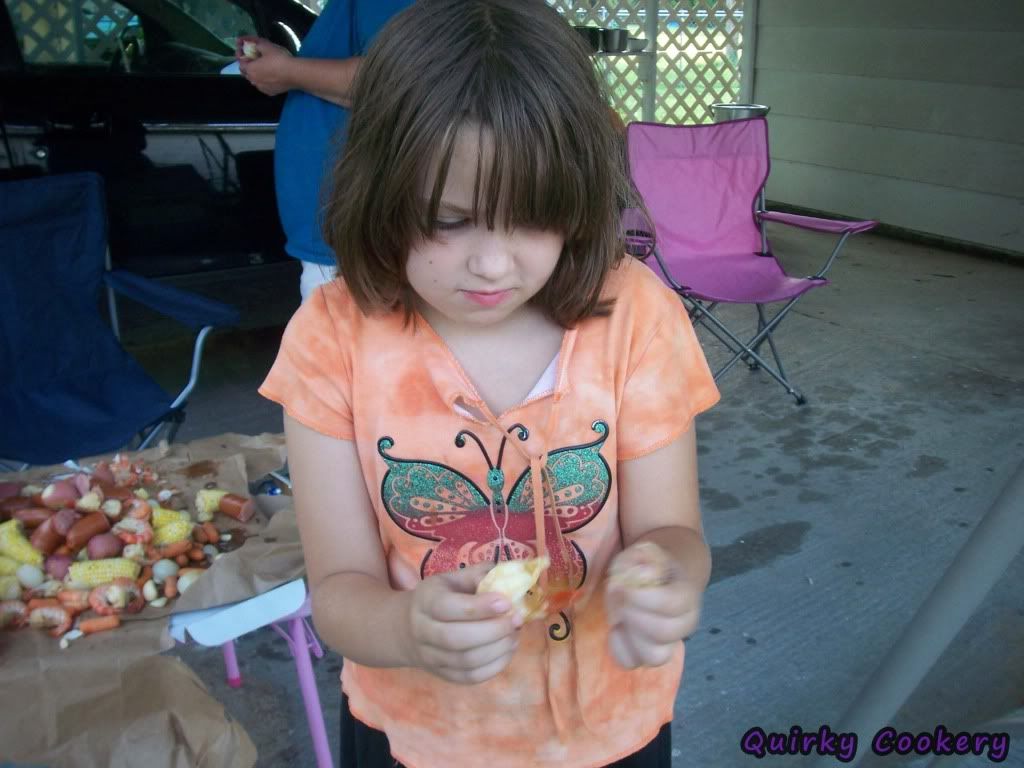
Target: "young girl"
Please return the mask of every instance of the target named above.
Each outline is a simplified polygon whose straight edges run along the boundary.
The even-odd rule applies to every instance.
[[[421,0],[383,29],[360,74],[346,151],[337,166],[326,212],[325,237],[339,257],[341,278],[319,289],[293,318],[261,393],[284,405],[291,474],[317,630],[343,657],[342,766],[424,768],[670,766],[670,725],[682,670],[684,638],[694,631],[711,566],[698,506],[694,416],[716,402],[718,393],[682,305],[646,265],[623,255],[617,199],[629,199],[620,144],[585,46],[567,23],[541,0]],[[525,623],[506,597],[476,588],[494,563],[546,555],[551,564],[531,594],[543,617]]]

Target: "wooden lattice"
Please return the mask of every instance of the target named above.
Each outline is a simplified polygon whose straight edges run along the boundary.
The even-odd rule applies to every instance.
[[[109,61],[118,45],[117,36],[123,29],[133,14],[127,8],[112,0],[6,0],[21,46],[24,59],[29,64],[87,64],[101,65]]]
[[[743,0],[556,0],[546,0],[573,24],[627,29],[631,37],[646,38],[648,9],[657,10],[657,38],[642,55],[598,56],[596,60],[607,81],[612,102],[625,120],[652,120],[669,123],[703,123],[712,121],[711,103],[738,101],[740,92],[740,61],[742,53]],[[651,88],[655,97],[645,99]],[[650,65],[650,56],[654,56],[654,67]]]

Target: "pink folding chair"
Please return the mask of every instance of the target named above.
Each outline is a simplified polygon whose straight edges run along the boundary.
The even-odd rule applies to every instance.
[[[805,292],[828,283],[825,276],[849,236],[876,227],[875,221],[843,221],[764,211],[762,193],[769,171],[767,123],[764,117],[705,125],[671,125],[634,122],[626,128],[630,174],[649,212],[655,230],[653,252],[663,281],[683,298],[693,321],[709,329],[734,355],[714,373],[716,381],[742,359],[753,369],[763,368],[802,405],[807,399],[787,379],[772,333]],[[769,246],[764,228],[767,220],[840,236],[822,268],[811,277],[788,276]],[[713,313],[719,303],[756,305],[757,331],[745,342]],[[623,213],[629,251],[643,249],[644,221],[634,208]],[[768,363],[758,350],[767,341],[776,365]],[[765,305],[786,302],[772,317],[766,316]]]

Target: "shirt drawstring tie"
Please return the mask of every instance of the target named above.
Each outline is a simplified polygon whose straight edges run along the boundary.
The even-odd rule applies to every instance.
[[[548,556],[553,563],[559,563],[566,572],[554,574],[556,582],[565,579],[567,583],[554,590],[547,570],[542,575],[537,589],[545,600],[553,594],[564,596],[574,594],[578,576],[570,547],[562,533],[558,518],[552,478],[547,465],[549,441],[557,425],[559,395],[555,392],[544,431],[536,436],[542,448],[539,453],[529,451],[515,441],[510,441],[513,449],[529,462],[531,489],[536,536],[536,557]],[[569,634],[567,647],[547,641],[544,646],[545,664],[546,696],[558,736],[569,733],[579,725],[592,732],[586,723],[577,673],[575,634]],[[573,679],[564,681],[573,691],[572,704],[562,703],[551,683],[554,656],[568,654],[571,658],[561,668],[569,671]],[[509,511],[503,495],[503,489],[491,486],[491,517],[499,534],[499,544],[504,550],[506,529]],[[505,428],[484,407],[478,409],[487,422],[504,436]],[[558,552],[554,558],[548,550],[548,523],[545,519],[550,508],[552,541]],[[498,506],[503,513],[502,523],[498,523]],[[552,608],[560,611],[569,607],[556,604]],[[504,478],[499,474],[494,477],[494,485]],[[567,704],[571,710],[574,703],[576,712],[565,711]]]

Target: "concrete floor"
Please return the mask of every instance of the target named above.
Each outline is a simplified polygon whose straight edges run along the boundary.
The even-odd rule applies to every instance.
[[[698,421],[704,518],[715,561],[700,631],[687,643],[687,671],[676,707],[673,766],[744,766],[755,762],[739,750],[741,736],[754,725],[785,734],[794,724],[806,731],[835,726],[1024,457],[1024,268],[890,240],[870,233],[853,238],[831,274],[834,283],[809,293],[776,334],[787,372],[809,399],[801,408],[766,375],[738,366],[721,379],[722,402]],[[899,730],[968,729],[1024,706],[1024,556],[1019,556],[892,722]],[[259,279],[226,282],[214,293],[247,306],[246,330],[213,338],[207,367],[179,438],[184,440],[227,431],[251,433],[280,430],[280,412],[254,393],[275,354],[281,322],[293,308],[294,272],[280,272],[260,299]],[[178,650],[258,744],[261,766],[313,765],[310,742],[285,643],[267,629],[242,640],[239,653],[245,684],[239,691],[225,687],[218,650]],[[772,229],[774,248],[791,274],[811,274],[830,249],[827,237]],[[327,725],[336,759],[340,660],[334,655],[316,665]],[[169,336],[166,344],[139,347],[140,355],[169,387],[181,378],[167,366],[180,344]],[[1024,766],[1024,725],[1018,717],[1007,765]],[[160,337],[139,317],[135,329],[126,323],[127,342]],[[889,756],[863,765],[922,765],[922,761]],[[711,364],[723,358],[718,342],[702,333]],[[814,759],[770,757],[764,763],[811,765]],[[729,309],[724,315],[752,327],[752,315]],[[862,737],[859,754],[868,754],[867,737]]]

